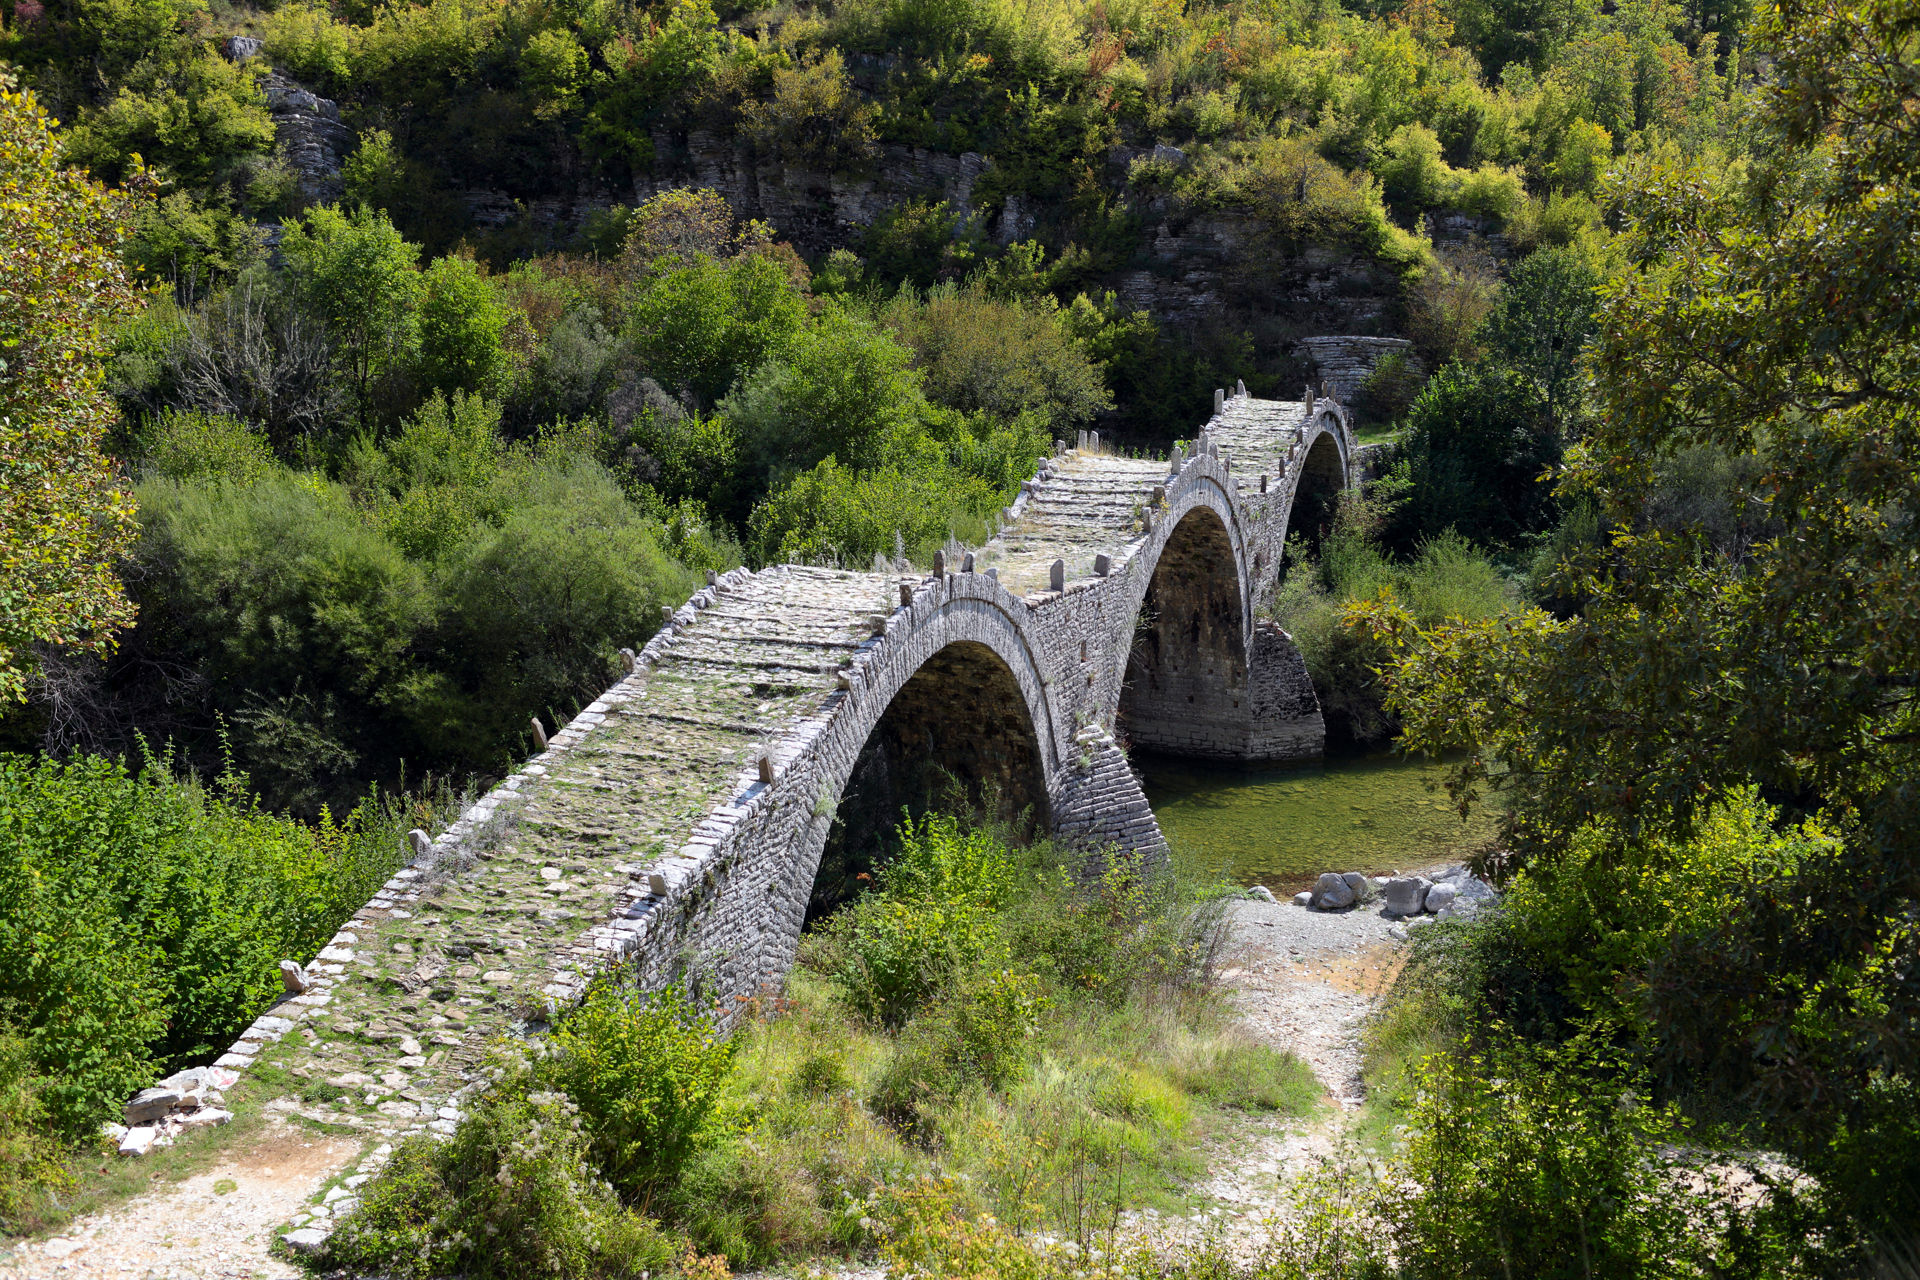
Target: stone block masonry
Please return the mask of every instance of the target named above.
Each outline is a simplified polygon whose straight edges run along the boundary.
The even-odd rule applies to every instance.
[[[727,1016],[778,987],[791,963],[835,817],[856,803],[890,807],[916,766],[942,766],[983,793],[1015,797],[1063,838],[1152,859],[1165,845],[1119,736],[1222,758],[1281,759],[1318,752],[1323,731],[1311,687],[1293,645],[1258,614],[1272,595],[1292,504],[1302,486],[1344,483],[1352,441],[1337,402],[1261,402],[1237,394],[1169,463],[1075,448],[1049,458],[965,572],[916,575],[786,566],[724,574],[681,606],[633,660],[633,669],[392,877],[305,970],[306,986],[257,1020],[217,1065],[242,1073],[267,1063],[303,1085],[272,1105],[387,1138],[416,1127],[450,1131],[494,1041],[539,1028],[607,965],[629,963],[649,982],[680,981]]]

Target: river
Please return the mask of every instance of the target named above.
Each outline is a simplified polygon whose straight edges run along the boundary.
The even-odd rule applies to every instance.
[[[1241,885],[1263,884],[1279,895],[1307,887],[1324,871],[1359,871],[1376,875],[1465,855],[1493,838],[1496,817],[1480,805],[1464,825],[1441,786],[1448,766],[1423,759],[1385,754],[1328,761],[1307,767],[1257,770],[1146,756],[1134,760],[1161,828],[1183,863],[1221,873]]]

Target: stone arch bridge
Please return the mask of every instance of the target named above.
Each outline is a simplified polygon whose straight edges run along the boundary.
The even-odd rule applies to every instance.
[[[218,1065],[241,1070],[266,1057],[356,1094],[319,1117],[333,1123],[450,1124],[445,1102],[473,1085],[485,1043],[579,993],[596,968],[629,957],[661,981],[692,969],[710,997],[745,1001],[776,983],[791,963],[810,903],[834,898],[858,848],[942,778],[1070,839],[1157,854],[1164,842],[1120,744],[1216,759],[1262,761],[1318,755],[1324,730],[1310,682],[1291,641],[1260,614],[1274,591],[1288,525],[1349,483],[1353,439],[1345,410],[1331,398],[1271,401],[1224,394],[1195,442],[1164,460],[1116,456],[1088,437],[1043,462],[984,548],[924,575],[784,566],[722,574],[671,615],[622,678],[436,840],[415,832],[416,858],[365,905],[306,970],[307,987],[258,1020]]]

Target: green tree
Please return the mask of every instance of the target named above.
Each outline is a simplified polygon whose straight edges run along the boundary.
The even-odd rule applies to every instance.
[[[1508,65],[1517,62],[1537,72],[1545,70],[1555,52],[1590,21],[1597,6],[1590,0],[1462,0],[1453,10],[1461,42],[1476,54],[1488,79],[1497,80]]]
[[[133,543],[133,505],[100,448],[114,411],[103,383],[109,328],[139,307],[118,251],[134,217],[135,201],[124,193],[108,191],[60,161],[60,140],[53,122],[32,95],[0,76],[0,702],[22,698],[35,644],[69,645],[101,654],[112,648],[114,629],[130,623],[134,612],[114,572],[114,563]]]
[[[1549,412],[1564,429],[1578,411],[1584,392],[1585,375],[1580,363],[1584,348],[1594,332],[1600,281],[1598,273],[1571,250],[1550,247],[1531,254],[1515,268],[1500,301],[1476,335],[1490,359],[1522,374],[1536,387]]]
[[[506,370],[507,356],[502,343],[513,313],[471,258],[448,256],[434,260],[423,274],[418,314],[419,334],[419,367],[424,388],[448,393],[463,391],[485,394],[495,392]]]
[[[171,58],[149,57],[136,64],[110,100],[82,115],[69,143],[70,155],[107,181],[122,181],[137,157],[186,183],[189,188],[202,191],[233,178],[245,160],[270,153],[276,134],[258,82],[261,69],[231,63],[202,47]]]
[[[1497,365],[1453,363],[1440,370],[1419,393],[1408,410],[1404,453],[1412,486],[1389,537],[1404,548],[1451,528],[1476,541],[1506,543],[1543,530],[1553,522],[1553,490],[1542,474],[1560,458],[1561,445],[1541,396],[1525,376]]]
[[[669,390],[692,394],[700,405],[711,406],[738,378],[783,350],[806,323],[805,301],[781,263],[766,255],[743,255],[724,261],[700,251],[687,258],[663,256],[635,287],[626,330],[644,366]]]
[[[422,284],[417,264],[419,249],[400,235],[384,212],[361,207],[349,214],[323,205],[284,225],[281,247],[295,295],[308,314],[324,322],[340,368],[351,389],[362,424],[373,421],[382,383],[405,368],[416,351],[419,337],[417,306]]]
[[[917,305],[909,293],[903,293],[883,316],[914,352],[914,363],[923,373],[926,394],[937,403],[969,413],[978,412],[1009,419],[1032,410],[1046,426],[1063,432],[1084,424],[1113,405],[1101,370],[1066,326],[1052,299],[1031,303],[994,298],[981,288],[942,286]]]
[[[1647,972],[1650,1046],[1670,1072],[1722,1082],[1814,1165],[1846,1172],[1838,1152],[1890,1146],[1885,1117],[1904,1114],[1909,1153],[1916,1096],[1920,867],[1920,524],[1912,516],[1920,473],[1920,155],[1912,110],[1916,9],[1910,0],[1822,3],[1781,6],[1759,28],[1778,75],[1765,96],[1750,170],[1732,175],[1654,164],[1618,194],[1633,269],[1604,292],[1591,362],[1596,400],[1590,440],[1570,457],[1563,490],[1598,502],[1614,536],[1562,569],[1585,612],[1561,623],[1538,613],[1489,625],[1416,631],[1390,609],[1373,610],[1372,624],[1407,643],[1391,676],[1412,747],[1466,751],[1453,788],[1464,803],[1492,784],[1509,794],[1514,856],[1547,867],[1566,857],[1578,832],[1599,832],[1612,863],[1657,864],[1724,798],[1751,784],[1788,803],[1788,817],[1819,812],[1838,839],[1787,865],[1755,869],[1742,904],[1679,936]],[[1701,528],[1649,525],[1642,513],[1673,459],[1700,447],[1752,463],[1743,495],[1769,535],[1721,555]],[[1883,1175],[1854,1184],[1850,1206],[1866,1226],[1910,1223],[1917,1205]]]
[[[833,305],[780,355],[753,371],[720,407],[733,421],[745,446],[767,474],[781,474],[806,469],[830,455],[857,469],[878,465],[889,452],[895,434],[913,422],[925,406],[917,373],[909,367],[914,353],[885,331],[839,307]]]

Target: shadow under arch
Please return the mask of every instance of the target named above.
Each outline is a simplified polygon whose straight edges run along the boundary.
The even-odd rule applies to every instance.
[[[879,865],[895,843],[903,811],[916,819],[940,805],[954,800],[992,819],[1046,829],[1051,825],[1045,762],[1025,696],[1017,679],[999,654],[977,641],[956,641],[930,656],[895,694],[868,735],[841,790],[838,808],[819,860],[805,914],[807,925],[851,899],[865,887],[858,877]]]
[[[1168,754],[1237,759],[1244,751],[1248,678],[1247,632],[1242,590],[1232,538],[1221,516],[1209,506],[1195,506],[1180,521],[1166,541],[1143,596],[1117,712],[1117,727],[1134,747]]]
[[[1346,488],[1346,468],[1341,449],[1334,433],[1337,427],[1332,430],[1321,431],[1313,440],[1303,460],[1288,519],[1287,537],[1298,536],[1310,552],[1317,555],[1337,512],[1339,494]]]

